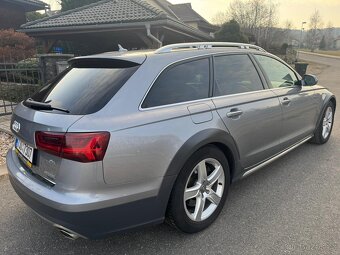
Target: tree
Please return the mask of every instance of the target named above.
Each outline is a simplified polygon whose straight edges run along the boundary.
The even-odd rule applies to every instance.
[[[289,44],[287,45],[291,44],[291,36],[292,28],[293,26],[291,21],[290,20],[286,20],[285,25],[283,31],[283,37],[284,35],[283,41],[287,43]]]
[[[234,19],[239,23],[242,29],[245,33],[253,35],[256,39],[256,43],[266,47],[270,45],[274,38],[274,26],[278,23],[277,8],[278,5],[273,2],[269,0],[234,0],[229,4],[228,14],[229,18]]]
[[[311,15],[309,23],[309,29],[306,36],[307,45],[311,50],[313,52],[317,46],[320,41],[322,35],[321,32],[322,22],[320,14],[318,10],[314,10],[316,11]]]
[[[248,42],[248,38],[241,32],[240,26],[236,20],[229,20],[231,21],[225,23],[222,25],[220,30],[215,33],[215,39],[218,41],[239,42]]]
[[[101,1],[102,0],[60,0],[61,9],[62,11],[66,11],[72,9],[87,5],[93,3]]]
[[[320,40],[319,49],[324,50],[326,49],[326,45],[325,36],[323,36],[321,42]]]
[[[228,17],[227,13],[223,12],[218,12],[212,19],[212,23],[216,25],[221,26],[226,22],[227,22],[228,18]]]
[[[0,61],[18,61],[27,58],[31,57],[36,53],[35,47],[35,43],[34,39],[30,37],[23,33],[17,32],[12,29],[6,30],[0,30]]]
[[[34,21],[42,18],[47,17],[47,14],[44,13],[44,14],[37,12],[29,12],[26,14],[26,18],[28,22]]]
[[[333,42],[335,38],[334,31],[335,33],[334,29],[335,31],[333,24],[330,22],[328,22],[327,26],[324,31],[325,40],[326,48],[327,49],[332,49],[333,45]]]

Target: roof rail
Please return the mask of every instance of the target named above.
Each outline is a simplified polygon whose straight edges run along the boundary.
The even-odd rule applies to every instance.
[[[194,42],[192,43],[181,43],[168,45],[160,48],[155,51],[156,54],[167,53],[169,53],[175,50],[195,49],[199,50],[210,49],[217,47],[233,47],[241,49],[253,49],[261,51],[266,52],[264,49],[258,46],[250,44],[239,43],[225,42]]]

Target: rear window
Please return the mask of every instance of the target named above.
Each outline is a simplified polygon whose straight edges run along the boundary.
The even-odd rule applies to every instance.
[[[93,68],[86,66],[81,68],[79,65],[66,71],[49,84],[36,93],[32,98],[34,100],[40,102],[49,102],[52,106],[64,109],[69,111],[69,114],[80,115],[90,114],[98,111],[104,107],[134,73],[138,68],[139,66],[112,68],[97,67]]]

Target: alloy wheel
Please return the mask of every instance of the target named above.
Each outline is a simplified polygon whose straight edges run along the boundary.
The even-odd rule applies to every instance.
[[[184,194],[184,206],[187,216],[192,220],[198,222],[202,221],[210,217],[214,212],[218,206],[222,198],[225,185],[225,177],[223,168],[220,162],[215,159],[211,158],[207,158],[199,162],[194,168],[190,174],[185,187]]]
[[[332,128],[333,118],[333,111],[332,107],[328,106],[327,110],[326,111],[323,119],[322,136],[325,140],[329,135],[330,133]]]

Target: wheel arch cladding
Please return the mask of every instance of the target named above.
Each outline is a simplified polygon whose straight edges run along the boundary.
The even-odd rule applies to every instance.
[[[321,123],[323,114],[326,108],[330,101],[331,102],[332,102],[334,106],[334,112],[336,109],[336,99],[334,95],[332,95],[332,96],[327,99],[329,100],[325,100],[324,105],[323,104],[322,109],[318,118],[316,128],[315,126],[315,131],[320,124]]]
[[[334,106],[334,110],[336,110],[336,100],[335,96],[332,96],[329,100],[329,102],[332,102]]]
[[[208,145],[214,145],[222,151],[226,157],[228,161],[230,170],[231,180],[240,168],[239,158],[239,153],[236,144],[230,134],[222,130],[216,129],[209,129],[198,132],[187,140],[177,152],[170,164],[165,175],[169,176],[173,175],[177,176],[190,156],[195,152],[201,148]]]
[[[195,152],[201,148],[208,145],[213,145],[219,148],[223,153],[226,157],[228,161],[230,170],[230,178],[231,182],[238,179],[239,174],[241,169],[239,154],[236,144],[230,134],[222,130],[216,129],[207,129],[199,132],[188,139],[177,152],[170,164],[165,175],[174,177],[168,187],[166,196],[166,200],[164,200],[164,214],[167,208],[170,196],[174,186],[176,180],[179,174],[189,157]]]

